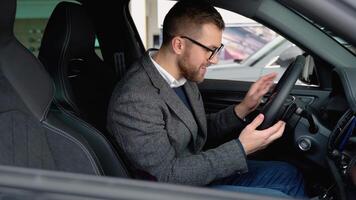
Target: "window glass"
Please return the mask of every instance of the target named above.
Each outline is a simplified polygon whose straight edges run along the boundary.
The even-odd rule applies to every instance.
[[[56,6],[61,0],[48,0],[38,1],[22,0],[18,0],[17,4],[17,8],[15,21],[14,26],[14,33],[17,39],[28,49],[36,56],[38,56],[40,46],[43,34],[49,18],[52,12]],[[96,39],[95,46],[95,51],[100,58],[101,54],[99,44]]]
[[[45,25],[46,27],[47,21],[49,19],[43,18],[38,19],[28,18],[24,18],[22,19],[17,19],[15,20],[14,29],[14,33],[18,40],[35,55],[37,56],[38,54],[44,29]]]
[[[47,23],[49,17],[56,5],[59,1],[54,0],[52,1],[36,1],[22,0],[18,0],[17,5],[16,16],[14,26],[14,33],[18,40],[26,47],[35,55],[38,55],[40,45],[44,30]]]
[[[242,62],[249,57],[254,54],[264,46],[270,42],[278,36],[276,33],[265,27],[257,23],[242,23],[238,24],[228,24],[224,31],[223,36],[223,40],[224,48],[221,52],[220,57],[220,61],[233,60],[236,62]]]
[[[302,50],[272,30],[255,21],[235,13],[222,9],[217,9],[221,14],[226,24],[226,28],[223,33],[222,41],[225,46],[220,55],[219,56],[220,60],[218,64],[209,67],[206,76],[207,79],[233,80],[240,81],[249,81],[254,82],[262,75],[273,72],[278,72],[277,82],[285,70],[297,55],[303,54]],[[298,80],[297,84],[302,84]]]

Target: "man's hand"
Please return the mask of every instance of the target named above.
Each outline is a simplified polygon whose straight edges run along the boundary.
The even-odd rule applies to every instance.
[[[281,137],[284,131],[285,127],[285,122],[281,121],[278,122],[269,128],[268,129],[260,130],[256,130],[257,127],[262,123],[264,119],[264,115],[263,114],[259,114],[251,123],[244,128],[239,137],[239,139],[247,155],[257,151],[263,149],[269,145],[272,142],[277,139]]]
[[[270,73],[259,78],[250,88],[248,92],[241,103],[235,106],[235,111],[236,115],[243,119],[244,118],[251,112],[255,110],[259,105],[263,96],[268,92],[273,85],[273,81],[276,77],[278,73]]]

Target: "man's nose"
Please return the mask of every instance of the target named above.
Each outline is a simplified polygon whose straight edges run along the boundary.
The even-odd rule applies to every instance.
[[[210,63],[213,64],[217,64],[219,61],[219,57],[220,56],[216,55],[214,56],[210,59],[209,60]]]

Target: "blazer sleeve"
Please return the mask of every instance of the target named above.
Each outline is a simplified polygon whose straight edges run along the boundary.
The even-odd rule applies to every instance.
[[[216,141],[220,141],[224,139],[225,138],[237,138],[239,134],[246,125],[246,122],[238,117],[235,113],[234,110],[234,106],[236,105],[232,105],[216,113],[210,114],[207,115],[207,124],[208,140]]]
[[[157,97],[152,97],[152,95],[146,95],[141,92],[131,92],[120,96],[120,98],[115,97],[108,115],[108,128],[115,136],[120,146],[134,168],[147,172],[155,177],[159,182],[168,182],[193,185],[204,185],[208,184],[214,180],[234,174],[246,172],[247,166],[243,150],[240,143],[235,140],[230,141],[221,145],[216,148],[194,154],[189,151],[183,154],[178,154],[170,142],[165,126],[166,114],[166,108],[157,102]]]

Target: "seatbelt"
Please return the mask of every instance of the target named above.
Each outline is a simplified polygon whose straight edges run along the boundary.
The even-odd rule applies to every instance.
[[[124,52],[115,52],[114,55],[114,59],[115,71],[117,75],[119,81],[124,75],[126,70],[126,68]]]

